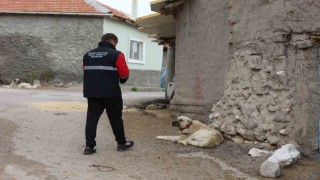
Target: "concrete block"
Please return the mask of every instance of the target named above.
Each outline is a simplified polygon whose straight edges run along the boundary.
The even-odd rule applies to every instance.
[[[281,171],[280,167],[278,163],[271,162],[267,160],[263,162],[260,168],[260,174],[265,177],[270,177],[274,178],[279,176],[281,175]]]
[[[287,144],[283,146],[280,149],[276,150],[270,158],[268,158],[268,161],[275,163],[277,163],[282,167],[287,166],[291,164],[296,162],[300,157],[300,152],[295,148],[294,144]]]

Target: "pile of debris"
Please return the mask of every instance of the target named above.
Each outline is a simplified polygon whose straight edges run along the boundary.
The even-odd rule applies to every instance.
[[[286,166],[293,164],[300,158],[300,153],[293,144],[286,144],[274,152],[272,153],[271,151],[256,149],[258,148],[253,148],[247,153],[253,157],[267,156],[271,155],[268,159],[263,162],[260,168],[260,172],[261,176],[268,177],[277,177],[281,176],[281,169]]]

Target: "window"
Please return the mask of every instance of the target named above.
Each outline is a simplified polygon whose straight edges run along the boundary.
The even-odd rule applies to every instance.
[[[130,53],[129,51],[129,61],[127,62],[137,63],[145,64],[144,57],[144,44],[142,40],[134,39],[130,39],[129,44],[130,48],[129,46]]]

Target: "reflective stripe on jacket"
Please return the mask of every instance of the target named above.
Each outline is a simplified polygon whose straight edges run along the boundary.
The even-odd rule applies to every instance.
[[[102,43],[100,42],[98,47],[88,52],[84,55],[83,62],[84,77],[83,82],[84,88],[83,86],[83,91],[84,97],[98,97],[96,98],[104,97],[108,97],[121,96],[121,90],[119,84],[119,77],[118,70],[116,66],[116,61],[118,57],[121,52],[116,50],[112,44],[104,42]]]

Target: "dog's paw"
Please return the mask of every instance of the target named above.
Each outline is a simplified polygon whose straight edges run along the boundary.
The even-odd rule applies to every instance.
[[[164,136],[156,136],[156,139],[161,140],[165,139],[162,137]]]
[[[184,145],[187,145],[187,142],[185,141],[177,140],[177,143],[180,143]]]

